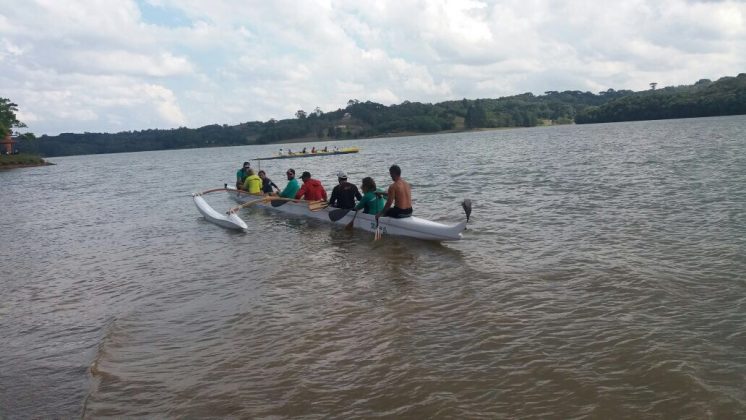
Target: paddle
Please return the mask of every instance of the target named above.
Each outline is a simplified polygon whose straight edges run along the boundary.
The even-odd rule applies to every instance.
[[[229,209],[226,213],[227,214],[235,213],[237,211],[243,208],[262,202],[266,202],[268,199],[268,197],[264,197],[256,200],[249,201],[233,208]]]
[[[338,221],[347,215],[350,211],[350,209],[336,209],[329,211],[329,219],[334,222]]]
[[[464,199],[461,204],[461,205],[464,210],[466,216],[467,222],[469,221],[472,210],[472,203],[470,199]]]
[[[322,200],[318,201],[310,201],[298,199],[279,197],[274,197],[270,199],[270,203],[272,207],[277,207],[281,206],[290,201],[297,203],[308,203],[309,211],[319,211],[327,207],[328,207],[328,203]]]
[[[358,213],[358,210],[356,210],[354,215],[351,221],[345,226],[345,230],[352,230],[354,226],[354,221]]]
[[[321,200],[319,201],[314,201],[309,203],[308,206],[310,211],[319,211],[324,209],[328,207],[328,202]]]

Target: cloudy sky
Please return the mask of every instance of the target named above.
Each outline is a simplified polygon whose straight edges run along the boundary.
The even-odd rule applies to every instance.
[[[646,89],[654,81],[663,86],[692,83],[702,78],[714,79],[746,71],[746,1],[645,0],[495,0],[257,1],[235,0],[0,0],[0,95],[19,104],[19,117],[36,135],[66,132],[113,132],[154,128],[190,127],[292,117],[297,109],[311,111],[317,106],[326,111],[344,107],[349,99],[370,100],[388,105],[405,101],[437,102],[450,99],[496,97],[529,92],[540,94],[548,90]]]

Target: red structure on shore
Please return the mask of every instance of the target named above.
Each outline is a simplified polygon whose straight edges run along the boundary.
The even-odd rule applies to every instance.
[[[0,145],[4,145],[5,147],[5,153],[9,155],[13,154],[16,141],[12,138],[10,133],[9,133],[7,134],[6,134],[4,139],[0,142]]]

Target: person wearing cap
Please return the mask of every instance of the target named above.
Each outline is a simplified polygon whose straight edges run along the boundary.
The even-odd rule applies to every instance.
[[[298,191],[295,196],[296,199],[303,199],[309,201],[327,200],[327,194],[320,181],[312,178],[310,172],[304,171],[301,177],[303,184]]]
[[[399,218],[410,217],[412,214],[411,186],[401,177],[401,168],[397,165],[392,165],[389,170],[390,175],[393,181],[388,190],[388,196],[383,210],[377,213],[375,217],[377,222],[381,216]]]
[[[295,198],[296,194],[300,188],[300,185],[298,181],[295,177],[295,170],[291,168],[286,171],[287,180],[288,178],[288,183],[285,188],[280,194],[280,197],[289,198]]]
[[[252,169],[248,169],[247,174],[248,174],[243,185],[243,189],[250,194],[259,194],[262,189],[262,181],[260,177],[256,175]]]
[[[242,168],[237,171],[236,175],[237,179],[236,182],[236,188],[240,190],[241,189],[242,189],[246,179],[248,176],[248,172],[250,169],[250,163],[248,162],[244,162]]]
[[[347,181],[347,174],[343,171],[339,171],[337,174],[339,184],[334,187],[329,202],[329,206],[345,209],[353,209],[355,206],[355,200],[361,200],[362,196],[357,187],[353,184]]]

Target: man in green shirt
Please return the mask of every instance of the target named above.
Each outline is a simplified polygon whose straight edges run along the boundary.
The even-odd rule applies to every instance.
[[[284,190],[280,193],[280,197],[289,198],[295,198],[296,193],[300,190],[300,184],[295,177],[295,170],[291,168],[287,170],[286,175],[287,175],[288,183]]]

